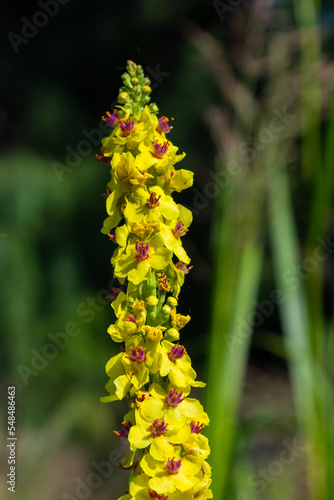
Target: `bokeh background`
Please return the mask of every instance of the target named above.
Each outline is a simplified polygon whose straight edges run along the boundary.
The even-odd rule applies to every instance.
[[[182,203],[193,211],[194,221],[184,243],[194,266],[181,294],[179,310],[193,317],[183,332],[183,341],[201,378],[208,382],[207,389],[197,392],[211,417],[212,458],[215,500],[332,499],[334,494],[333,371],[333,336],[332,305],[334,288],[332,220],[334,148],[333,93],[334,7],[331,1],[212,0],[67,1],[15,2],[2,7],[0,138],[2,149],[0,161],[1,223],[0,227],[1,379],[1,498],[10,498],[6,482],[7,386],[17,386],[17,497],[21,500],[113,499],[127,489],[128,474],[116,466],[127,450],[114,433],[126,410],[126,403],[100,404],[106,381],[104,366],[115,348],[106,331],[114,316],[105,295],[114,284],[110,263],[113,246],[99,231],[105,216],[104,190],[110,175],[105,165],[95,162],[101,135],[101,115],[113,108],[128,58],[142,65],[152,82],[153,96],[162,114],[174,118],[171,141],[187,154],[182,166],[195,172],[195,186],[182,195]]]

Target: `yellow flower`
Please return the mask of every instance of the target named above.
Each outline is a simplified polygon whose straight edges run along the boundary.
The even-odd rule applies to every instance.
[[[190,419],[195,420],[203,412],[203,408],[198,400],[186,397],[188,389],[184,390],[170,389],[168,393],[158,384],[153,383],[150,388],[150,397],[146,398],[141,404],[136,415],[136,423],[145,427],[146,422],[149,421],[153,422],[157,418],[161,419],[162,417],[172,428],[182,427]]]
[[[182,206],[183,205],[178,205],[179,210],[180,214],[178,218],[161,226],[161,235],[163,240],[166,247],[172,251],[178,258],[180,260],[186,264],[190,263],[190,259],[182,246],[181,237],[186,234],[190,225],[192,221],[192,216],[191,211]]]
[[[212,491],[208,488],[211,484],[211,467],[205,460],[202,464],[200,472],[197,475],[201,480],[188,492],[194,494],[194,500],[205,500],[209,499],[213,497]]]
[[[115,259],[112,260],[112,263],[115,267],[115,275],[120,278],[126,278],[133,283],[137,285],[146,280],[150,277],[151,269],[152,268],[158,271],[161,270],[167,266],[171,258],[171,251],[164,247],[160,235],[156,235],[146,242],[130,239],[125,253]]]
[[[191,361],[189,356],[187,355],[184,347],[180,345],[176,345],[166,340],[162,340],[162,350],[160,366],[160,374],[163,378],[167,375],[172,385],[179,388],[185,388],[189,386],[205,387],[205,384],[201,382],[195,382],[196,374],[195,370],[191,366]]]
[[[109,326],[108,331],[112,339],[116,342],[121,342],[125,340],[129,335],[139,332],[145,323],[147,314],[145,306],[139,309],[137,308],[136,303],[132,305],[133,314],[125,310],[122,311],[116,323]]]
[[[133,476],[130,480],[130,484],[129,489],[133,499],[136,500],[193,500],[193,494],[188,492],[183,492],[176,490],[169,494],[160,494],[150,488],[149,483],[150,477],[143,473]]]
[[[173,327],[179,330],[185,326],[190,320],[191,319],[189,315],[185,316],[182,315],[178,313],[176,313],[176,308],[172,308],[170,318],[171,316],[171,321],[172,327]]]
[[[193,178],[194,174],[191,171],[183,169],[176,170],[172,167],[166,174],[164,180],[165,186],[165,190],[169,195],[174,191],[181,192],[181,191],[190,187],[193,185]]]
[[[131,185],[144,185],[149,178],[153,178],[153,176],[146,171],[150,165],[143,162],[139,155],[135,157],[130,152],[125,153],[115,153],[112,160],[111,164],[113,173],[115,177],[115,181],[118,186],[118,182],[127,183]],[[123,186],[123,190],[125,189]]]
[[[108,392],[109,392],[109,396],[107,396],[100,398],[101,402],[109,402],[123,399],[130,390],[132,386],[130,378],[126,373],[122,361],[124,353],[122,352],[117,355],[113,356],[107,363],[106,368],[106,372],[110,379],[107,383],[105,387]]]
[[[172,198],[164,193],[163,189],[158,186],[151,186],[149,189],[143,188],[137,190],[137,196],[138,202],[134,203],[128,202],[124,210],[124,215],[127,220],[131,222],[151,222],[159,220],[162,216],[168,220],[173,220],[178,218],[179,214],[179,210]]]
[[[177,446],[173,450],[173,454],[163,461],[159,461],[153,458],[151,454],[147,453],[142,459],[140,464],[145,474],[152,477],[149,480],[149,487],[160,494],[172,493],[176,490],[183,492],[189,490],[199,483],[200,479],[197,475],[200,471],[201,466],[188,459],[187,455],[182,455],[181,447]]]
[[[144,240],[150,238],[154,233],[159,231],[160,229],[160,225],[158,222],[150,223],[146,223],[141,221],[139,222],[130,223],[131,232],[138,236],[141,240]]]

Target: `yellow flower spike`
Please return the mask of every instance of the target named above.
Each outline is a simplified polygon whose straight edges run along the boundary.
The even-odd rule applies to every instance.
[[[109,297],[117,319],[107,330],[113,341],[125,343],[120,348],[121,352],[107,361],[106,370],[109,380],[106,385],[107,395],[100,400],[106,402],[127,398],[131,409],[115,433],[129,441],[131,452],[123,460],[121,467],[131,470],[129,490],[120,500],[205,500],[211,497],[211,470],[206,461],[210,451],[208,440],[201,432],[210,421],[199,400],[189,397],[191,387],[204,387],[204,383],[196,380],[196,374],[185,348],[178,343],[181,329],[189,322],[190,316],[177,313],[176,308],[181,287],[192,266],[183,245],[183,239],[192,221],[192,212],[174,201],[171,195],[175,192],[181,192],[193,184],[193,172],[176,167],[184,157],[169,138],[171,128],[169,119],[164,116],[157,117],[158,107],[150,102],[151,82],[145,75],[141,66],[128,60],[127,72],[122,75],[123,84],[119,91],[118,104],[113,112],[106,112],[102,119],[110,126],[110,133],[103,141],[98,161],[110,165],[111,180],[107,185],[106,204],[107,216],[101,231],[108,235],[113,245],[111,262],[114,268],[114,274],[123,288],[113,287]],[[179,262],[173,261],[175,255]]]

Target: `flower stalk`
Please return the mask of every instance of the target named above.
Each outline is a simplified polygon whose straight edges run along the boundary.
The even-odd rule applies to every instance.
[[[107,186],[106,205],[108,215],[101,230],[117,245],[110,260],[121,288],[114,289],[110,297],[117,320],[107,328],[112,340],[121,344],[120,351],[107,362],[106,370],[109,380],[106,385],[108,395],[101,398],[104,403],[128,398],[130,408],[118,430],[114,431],[120,438],[129,440],[130,452],[120,466],[130,471],[129,490],[122,496],[122,500],[186,500],[211,498],[211,470],[207,460],[210,450],[207,438],[201,433],[210,421],[199,401],[189,397],[192,387],[204,387],[204,383],[196,380],[197,376],[184,346],[179,344],[180,331],[191,319],[177,312],[178,297],[186,275],[191,269],[189,257],[183,247],[182,242],[192,221],[191,211],[173,201],[173,191],[180,192],[193,184],[193,172],[175,167],[184,157],[166,136],[171,131],[170,120],[164,116],[157,118],[158,107],[150,102],[150,82],[139,65],[128,60],[127,71],[122,77],[123,85],[120,89],[116,109],[102,117],[111,127],[110,134],[102,140],[101,154],[96,156],[101,163],[110,165],[111,179]]]

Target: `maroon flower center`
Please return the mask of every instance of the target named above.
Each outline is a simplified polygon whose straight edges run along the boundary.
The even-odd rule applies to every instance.
[[[180,458],[179,460],[175,460],[175,457],[171,458],[173,459],[168,459],[166,468],[166,472],[171,475],[177,475],[181,467],[182,459]]]
[[[106,122],[108,124],[112,126],[116,126],[119,121],[119,117],[118,113],[116,109],[115,108],[112,114],[109,111],[105,114],[107,115],[102,116],[102,120]]]
[[[156,193],[152,192],[150,195],[150,196],[147,201],[146,206],[149,208],[156,208],[160,205],[160,201],[161,195],[160,195],[157,197]]]
[[[120,127],[123,133],[123,136],[128,136],[134,132],[134,118],[130,119],[132,120],[125,119],[127,120],[120,120]]]
[[[164,420],[163,418],[161,421],[158,419],[156,419],[153,423],[151,429],[151,433],[153,437],[158,437],[162,435],[166,432],[168,423],[167,425]]]
[[[181,270],[185,275],[188,274],[193,267],[194,266],[187,267],[183,262],[179,261],[175,266],[176,268]]]
[[[120,430],[114,430],[113,432],[117,435],[121,437],[127,438],[129,433],[130,428],[132,427],[132,423],[129,421],[123,421],[121,425],[121,426]]]
[[[168,357],[171,362],[175,362],[176,359],[179,359],[183,357],[186,353],[186,351],[184,347],[179,345],[174,345],[170,352],[168,353]]]
[[[195,421],[191,421],[190,425],[191,429],[191,433],[195,433],[197,434],[201,433],[205,426],[203,425],[205,424],[200,424],[199,422],[195,423]]]
[[[175,389],[171,389],[168,394],[165,398],[164,403],[166,406],[170,406],[175,407],[179,404],[185,399],[183,396],[183,391],[177,393]]]
[[[157,141],[153,144],[153,148],[154,150],[152,154],[155,157],[159,159],[162,159],[167,152],[169,147],[169,143],[167,140],[165,143],[161,144]]]
[[[176,225],[172,232],[175,237],[180,237],[184,235],[188,232],[188,229],[184,228],[184,224],[182,221],[178,221]]]
[[[142,347],[138,346],[136,349],[132,347],[131,348],[131,355],[128,356],[128,359],[130,359],[130,361],[140,363],[138,364],[143,364],[146,360],[146,352]]]
[[[149,489],[148,490],[149,496],[154,500],[168,500],[169,496],[170,495],[159,494],[153,490]]]
[[[169,123],[169,119],[167,117],[163,116],[159,119],[158,126],[156,127],[156,131],[159,133],[166,133],[170,132],[171,128],[174,128],[170,126],[169,127],[168,121]]]
[[[149,258],[149,249],[150,247],[149,242],[145,243],[143,241],[139,242],[137,239],[135,246],[135,249],[138,255],[136,256],[136,260],[140,261],[140,262]]]

